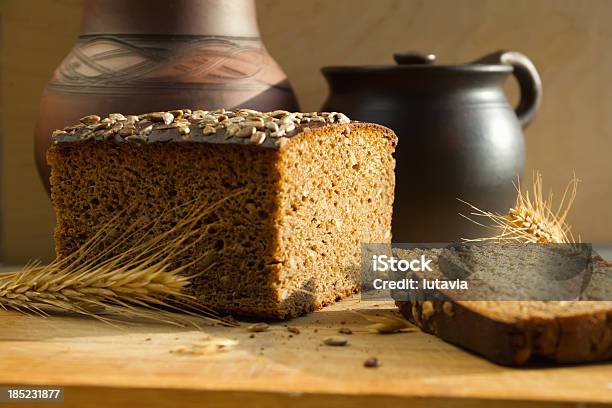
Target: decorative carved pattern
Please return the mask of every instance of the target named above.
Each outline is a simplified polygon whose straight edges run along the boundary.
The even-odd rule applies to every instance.
[[[166,88],[171,89],[192,88],[247,90],[262,90],[275,85],[266,79],[266,67],[274,64],[258,38],[206,36],[169,36],[98,35],[81,37],[73,49],[58,68],[48,87],[60,92],[83,93],[138,93],[156,91]]]

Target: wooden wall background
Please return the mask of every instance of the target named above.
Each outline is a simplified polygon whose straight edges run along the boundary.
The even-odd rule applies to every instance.
[[[524,52],[534,60],[543,78],[545,93],[542,110],[526,136],[529,175],[532,168],[542,170],[547,186],[561,191],[574,171],[583,180],[571,221],[584,240],[602,243],[612,242],[612,55],[612,0],[293,0],[258,0],[258,10],[262,35],[271,53],[285,69],[297,92],[303,109],[317,110],[325,98],[327,89],[319,70],[321,66],[339,64],[392,64],[392,52],[411,50],[435,52],[441,62],[465,62],[497,49],[514,49]],[[53,214],[34,167],[32,134],[41,91],[52,72],[71,47],[79,31],[81,0],[0,0],[1,52],[1,165],[2,259],[9,264],[33,258],[50,259],[53,253],[52,243]]]

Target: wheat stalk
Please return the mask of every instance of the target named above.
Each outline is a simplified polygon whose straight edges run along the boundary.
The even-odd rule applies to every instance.
[[[197,265],[202,273],[214,266],[214,253],[208,252],[194,260],[188,253],[203,239],[200,222],[230,197],[243,193],[243,189],[231,194],[211,206],[197,205],[197,200],[184,204],[190,206],[185,217],[179,220],[176,225],[160,234],[151,237],[146,234],[160,221],[150,222],[139,227],[138,221],[127,227],[119,237],[112,237],[127,210],[117,215],[100,229],[76,251],[47,265],[31,263],[22,270],[0,275],[0,308],[9,309],[45,315],[48,308],[88,315],[105,320],[103,314],[113,314],[131,317],[143,317],[164,320],[168,310],[193,312],[219,321],[211,310],[197,306],[194,297],[184,291],[196,276],[183,274],[191,267]],[[112,257],[111,255],[128,242],[132,243],[129,248]]]
[[[551,210],[554,206],[552,191],[544,198],[542,178],[541,173],[537,172],[533,175],[532,189],[531,194],[528,190],[523,193],[519,181],[515,186],[518,195],[515,205],[505,214],[494,213],[489,211],[482,210],[471,204],[459,199],[473,210],[468,216],[461,214],[460,215],[472,222],[493,231],[493,235],[489,237],[462,240],[469,242],[498,241],[506,241],[547,244],[554,243],[574,243],[575,240],[571,232],[571,228],[567,222],[567,217],[576,197],[579,180],[574,176],[567,185],[556,211]],[[478,221],[472,217],[484,218],[488,221],[488,225]]]

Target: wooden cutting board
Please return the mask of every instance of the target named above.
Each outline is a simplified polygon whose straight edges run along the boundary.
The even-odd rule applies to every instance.
[[[537,367],[517,369],[501,367],[414,329],[401,333],[384,335],[368,332],[371,322],[365,316],[394,314],[392,303],[361,302],[355,297],[289,323],[300,330],[299,334],[290,333],[283,323],[273,324],[269,331],[253,334],[246,329],[247,323],[234,329],[203,322],[199,330],[193,327],[182,328],[156,323],[135,322],[113,326],[92,319],[66,316],[40,317],[24,316],[14,312],[0,311],[0,384],[23,385],[52,385],[65,387],[65,406],[78,407],[120,406],[125,407],[193,407],[197,406],[232,407],[252,406],[263,407],[335,406],[340,407],[410,407],[511,407],[520,402],[525,406],[549,407],[612,404],[612,364],[563,367]],[[342,326],[354,330],[346,347],[322,346],[323,338],[336,334]],[[378,357],[379,368],[365,368],[363,362],[370,357]]]

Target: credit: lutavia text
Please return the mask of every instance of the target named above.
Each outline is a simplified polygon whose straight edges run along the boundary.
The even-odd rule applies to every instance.
[[[467,281],[458,279],[451,280],[437,279],[421,279],[407,278],[396,280],[377,278],[372,281],[374,289],[379,290],[416,290],[420,289],[439,290],[468,290],[469,286]],[[426,255],[421,255],[420,258],[410,260],[400,259],[386,255],[373,255],[372,262],[372,270],[375,272],[406,272],[410,271],[419,272],[432,272],[431,265],[432,259],[427,259]]]

